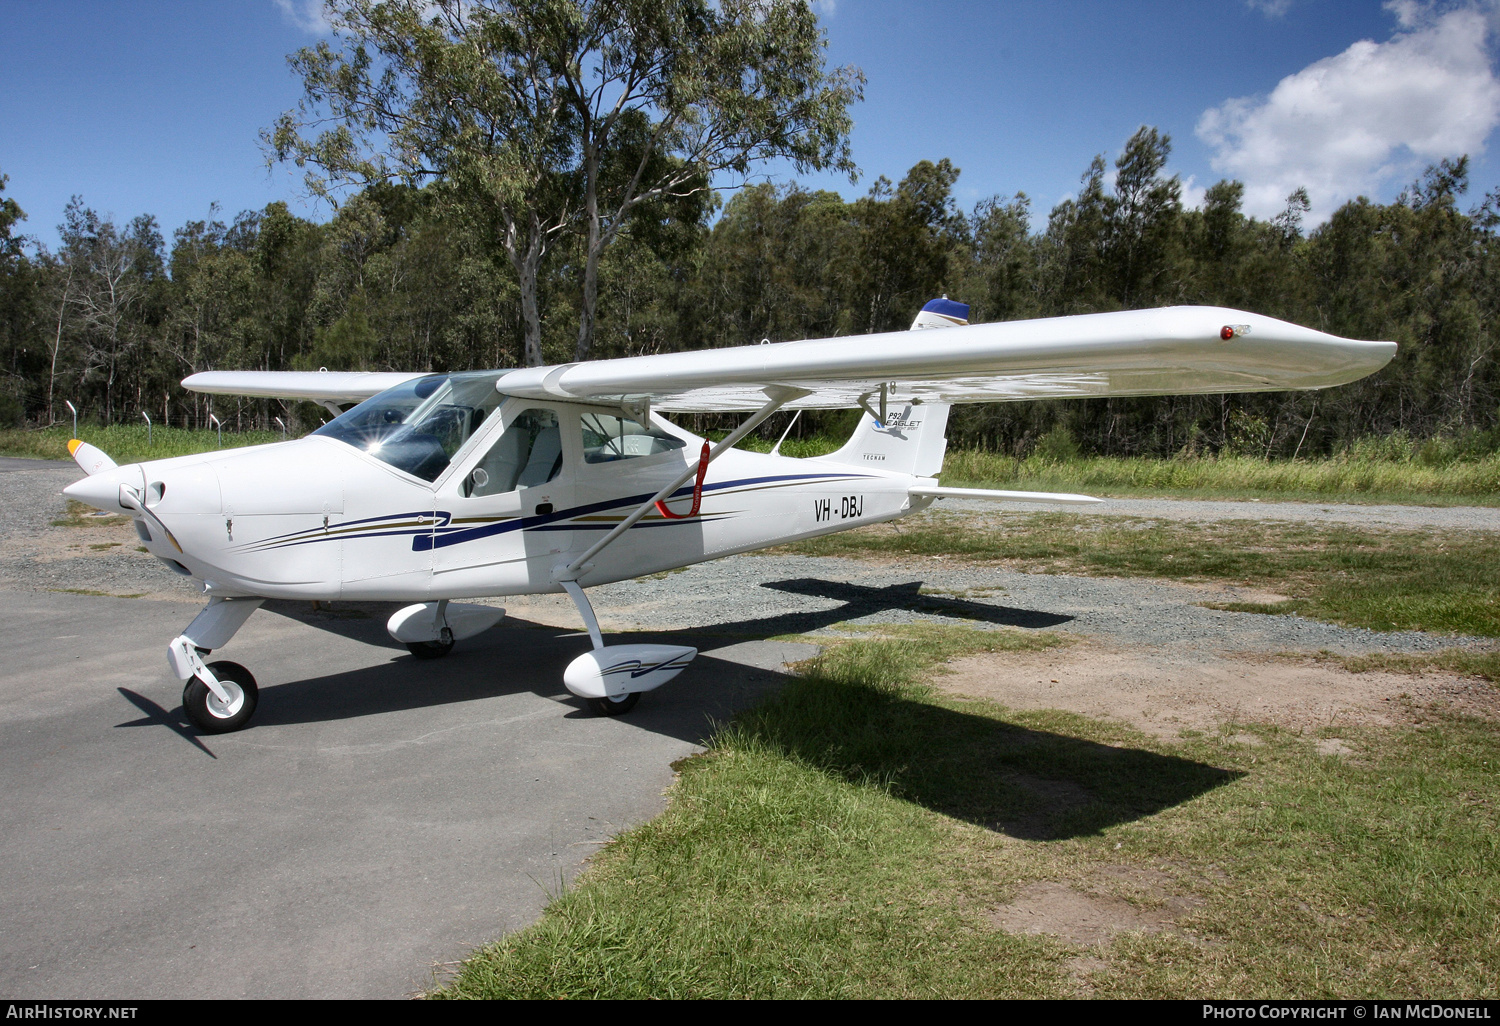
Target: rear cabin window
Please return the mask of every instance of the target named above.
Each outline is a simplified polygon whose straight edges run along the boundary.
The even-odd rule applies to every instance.
[[[680,439],[653,428],[644,426],[631,419],[591,411],[581,417],[584,462],[595,464],[653,455],[682,448],[686,444]]]

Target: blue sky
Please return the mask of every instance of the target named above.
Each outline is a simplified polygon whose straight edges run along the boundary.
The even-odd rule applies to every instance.
[[[1141,123],[1158,126],[1174,140],[1171,169],[1183,177],[1189,201],[1222,176],[1247,181],[1247,209],[1268,217],[1295,184],[1312,190],[1315,220],[1360,192],[1387,201],[1427,163],[1466,151],[1474,157],[1472,202],[1500,183],[1493,129],[1500,123],[1500,83],[1494,72],[1500,5],[1494,0],[1430,4],[1319,0],[1202,0],[1182,3],[817,0],[833,64],[857,64],[869,78],[865,101],[855,109],[853,148],[863,175],[857,186],[835,176],[805,176],[802,183],[859,196],[880,174],[896,180],[917,160],[948,157],[963,170],[957,196],[965,209],[986,196],[1027,191],[1040,218],[1073,190],[1094,153],[1114,154]],[[289,167],[266,170],[257,135],[299,97],[284,57],[322,32],[314,0],[222,2],[49,3],[7,0],[0,42],[0,172],[30,219],[21,227],[53,247],[64,206],[73,193],[122,222],[143,211],[156,215],[166,233],[219,203],[224,217],[281,198],[307,217],[329,214],[301,198],[299,175]],[[792,178],[791,168],[769,167],[773,179]]]

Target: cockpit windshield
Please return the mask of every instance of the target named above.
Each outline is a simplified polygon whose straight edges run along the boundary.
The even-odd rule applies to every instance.
[[[356,406],[314,432],[349,444],[392,466],[430,482],[436,480],[462,446],[505,398],[494,387],[503,370],[428,376],[407,381]]]

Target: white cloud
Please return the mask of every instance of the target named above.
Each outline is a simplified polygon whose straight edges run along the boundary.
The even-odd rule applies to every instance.
[[[1198,185],[1194,175],[1190,175],[1181,181],[1181,199],[1183,207],[1187,209],[1201,209],[1206,197],[1206,188]]]
[[[1246,0],[1247,6],[1253,10],[1258,11],[1270,18],[1282,18],[1292,6],[1292,0]]]
[[[812,0],[811,7],[820,20],[825,21],[830,20],[835,16],[837,5],[837,0]]]
[[[1310,225],[1323,221],[1344,201],[1414,177],[1422,167],[1443,158],[1482,151],[1487,138],[1500,120],[1500,84],[1492,69],[1487,45],[1495,7],[1467,6],[1440,14],[1411,0],[1394,0],[1386,5],[1401,27],[1385,44],[1363,40],[1282,80],[1268,96],[1235,98],[1202,113],[1196,135],[1214,149],[1213,168],[1246,182],[1246,212],[1268,218],[1281,210],[1290,191],[1305,185],[1311,198]]]
[[[284,20],[298,29],[313,35],[329,35],[333,30],[327,16],[324,0],[273,0],[274,4],[282,13]]]

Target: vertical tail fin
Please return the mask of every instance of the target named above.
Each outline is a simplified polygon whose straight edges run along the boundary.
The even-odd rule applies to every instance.
[[[870,469],[883,470],[923,477],[936,477],[941,469],[946,449],[946,428],[950,405],[939,402],[883,402],[885,422],[867,403],[873,395],[866,397],[865,413],[849,440],[840,450],[822,458]],[[912,331],[967,325],[970,307],[944,297],[926,303],[911,325]]]

